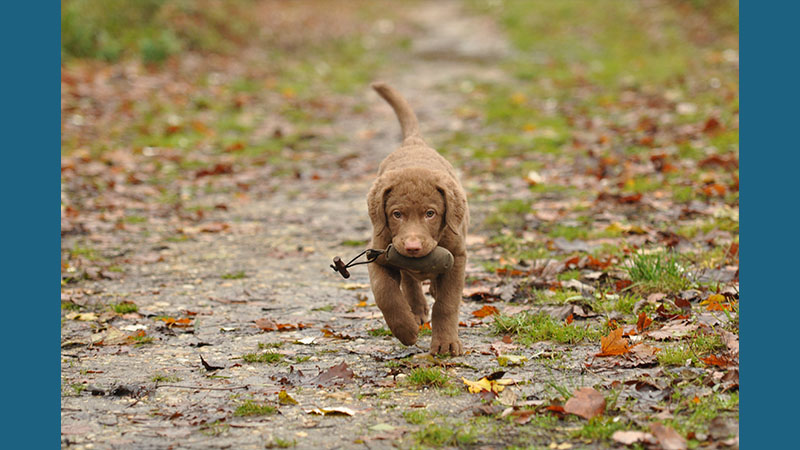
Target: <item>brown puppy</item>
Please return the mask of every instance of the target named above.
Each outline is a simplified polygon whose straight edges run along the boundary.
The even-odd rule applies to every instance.
[[[435,300],[431,321],[432,331],[431,354],[449,353],[455,355],[463,354],[463,346],[458,337],[458,313],[462,297],[466,259],[465,239],[469,220],[467,200],[452,165],[433,149],[428,146],[420,136],[417,118],[408,104],[395,90],[383,83],[375,83],[371,86],[391,105],[399,119],[403,135],[402,145],[383,160],[367,199],[370,218],[373,225],[372,248],[384,249],[391,243],[402,256],[419,258],[426,255],[439,245],[453,253],[454,261],[453,268],[442,274],[429,274],[397,269],[386,265],[369,264],[369,272],[371,285],[377,304],[394,336],[407,346],[416,343],[419,326],[427,321],[429,309],[420,284],[424,280],[431,280],[431,293]]]

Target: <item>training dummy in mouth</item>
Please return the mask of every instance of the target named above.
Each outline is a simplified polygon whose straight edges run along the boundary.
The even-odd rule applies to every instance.
[[[443,273],[452,268],[454,261],[454,257],[450,251],[442,247],[438,246],[426,256],[418,258],[407,257],[398,253],[390,243],[386,250],[381,250],[369,249],[363,252],[354,258],[349,263],[345,264],[338,256],[333,259],[334,264],[330,266],[334,271],[338,272],[345,278],[349,278],[350,275],[347,269],[355,265],[377,262],[381,264],[387,265],[401,269],[424,273]],[[355,263],[353,262],[364,254],[367,254],[367,261]]]

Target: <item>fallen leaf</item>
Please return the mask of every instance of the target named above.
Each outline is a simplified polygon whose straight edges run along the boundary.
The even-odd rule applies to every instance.
[[[68,314],[65,316],[68,320],[85,321],[94,321],[98,319],[98,316],[94,313],[89,312],[85,313],[80,313],[74,312]]]
[[[352,336],[341,333],[336,332],[331,329],[327,327],[322,327],[321,331],[325,337],[338,339],[347,340],[353,339],[353,337]]]
[[[200,355],[201,362],[206,371],[212,371],[222,369],[224,369],[224,366],[214,366],[206,362],[202,355]]]
[[[304,411],[308,414],[314,414],[326,416],[333,415],[337,415],[354,416],[357,412],[347,407],[324,407],[322,408],[316,408],[309,410]]]
[[[467,385],[469,393],[475,393],[488,392],[496,394],[502,392],[506,385],[510,385],[515,383],[515,381],[511,379],[502,379],[504,372],[496,372],[488,376],[483,377],[477,381],[472,381],[462,377],[462,382]]]
[[[595,355],[598,356],[608,356],[621,355],[630,352],[630,347],[627,340],[623,336],[623,328],[618,328],[613,330],[606,336],[601,338],[601,352]]]
[[[679,434],[672,428],[657,422],[650,423],[650,431],[664,450],[683,450],[687,449],[687,443],[684,437]]]
[[[631,445],[638,442],[648,442],[653,441],[654,437],[651,433],[640,431],[629,430],[629,431],[618,430],[612,434],[611,439],[624,445]]]
[[[499,313],[498,309],[493,306],[489,305],[484,305],[483,307],[477,310],[472,312],[472,315],[479,318],[482,318]]]
[[[310,324],[296,323],[298,324],[276,323],[273,319],[267,318],[261,318],[254,321],[256,326],[263,331],[284,331],[297,330],[306,328],[310,326]]]
[[[637,329],[637,332],[641,334],[652,322],[652,319],[651,319],[647,317],[645,312],[641,312],[638,317],[636,329]]]
[[[720,367],[727,367],[731,366],[738,365],[738,362],[731,359],[725,356],[718,357],[712,354],[704,358],[699,358],[702,362],[708,365],[712,365]]]
[[[647,336],[657,340],[663,340],[672,338],[679,339],[698,328],[698,325],[692,324],[685,320],[678,320],[676,321],[668,322],[665,326],[657,330],[653,330],[646,332]]]
[[[286,392],[286,390],[281,390],[278,395],[279,401],[280,404],[287,405],[297,405],[298,403],[297,401]]]
[[[497,358],[498,364],[503,367],[508,366],[522,365],[528,359],[524,356],[507,354],[505,355],[498,355]]]
[[[395,427],[386,423],[381,423],[374,425],[368,429],[374,431],[394,431]]]
[[[606,401],[603,395],[592,387],[584,387],[573,392],[574,395],[568,400],[564,406],[564,412],[574,414],[589,420],[603,413],[606,406]]]
[[[351,381],[354,377],[354,373],[344,361],[342,363],[331,367],[328,369],[322,372],[314,378],[309,381],[309,384],[315,385],[320,387],[325,386],[331,386],[339,384],[343,384]]]
[[[176,319],[172,317],[163,317],[159,319],[164,321],[167,327],[167,328],[180,327],[187,327],[191,326],[192,318],[184,318]]]

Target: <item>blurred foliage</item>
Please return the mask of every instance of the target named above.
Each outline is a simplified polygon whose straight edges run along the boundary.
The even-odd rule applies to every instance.
[[[139,56],[145,63],[161,63],[171,55],[183,50],[199,50],[215,52],[227,52],[250,33],[257,31],[253,21],[248,16],[248,6],[252,4],[251,0],[61,0],[61,37],[62,59],[84,58],[114,61],[127,57]]]

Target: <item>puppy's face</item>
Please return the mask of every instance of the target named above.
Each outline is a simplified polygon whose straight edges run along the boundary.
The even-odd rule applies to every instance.
[[[445,201],[442,194],[433,183],[420,182],[419,180],[409,180],[395,184],[387,194],[384,209],[387,225],[391,233],[393,246],[401,255],[409,257],[422,257],[428,255],[437,245],[438,236],[441,232],[445,210]]]
[[[466,198],[461,187],[444,172],[416,167],[392,170],[384,173],[374,183],[367,197],[368,208],[373,227],[375,245],[387,245],[391,242],[396,250],[403,256],[420,258],[427,255],[439,244],[439,240],[449,235],[459,236],[467,213]]]

